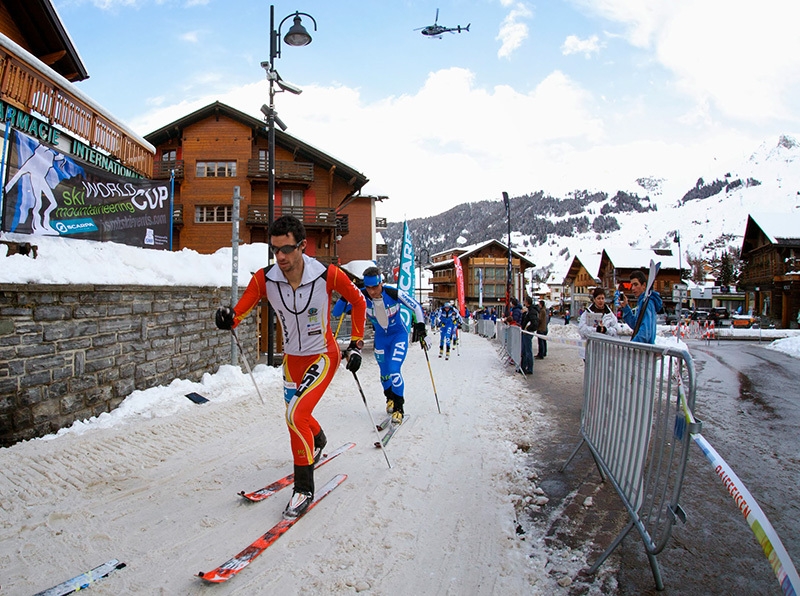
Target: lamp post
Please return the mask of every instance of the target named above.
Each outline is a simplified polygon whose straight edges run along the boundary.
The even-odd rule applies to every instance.
[[[507,275],[507,284],[505,301],[506,303],[506,316],[510,316],[510,305],[512,289],[512,260],[511,237],[510,205],[509,197],[507,192],[503,191],[502,193],[506,211],[508,227],[508,252]]]
[[[427,265],[430,261],[429,251],[425,248],[420,248],[416,257],[420,270],[418,291],[419,297],[419,302],[422,306],[422,276],[423,264],[421,256],[421,253],[425,252],[426,256],[425,264]]]
[[[282,80],[280,76],[275,69],[275,60],[281,56],[281,39],[280,34],[282,25],[289,19],[293,18],[293,24],[283,39],[288,45],[298,47],[308,45],[312,40],[311,36],[302,24],[301,15],[308,17],[313,22],[315,32],[317,28],[315,19],[307,13],[296,12],[285,17],[281,20],[276,31],[275,24],[274,5],[270,5],[270,57],[269,62],[262,62],[261,66],[267,71],[267,78],[269,82],[269,104],[261,107],[261,111],[266,117],[268,135],[268,235],[274,220],[275,176],[275,123],[279,125],[283,131],[288,127],[278,118],[274,104],[275,84],[283,91],[288,91],[294,94],[300,94],[302,90]],[[270,304],[268,308],[268,347],[267,362],[271,367],[274,363],[274,312]],[[272,255],[268,252],[268,264],[272,263]]]
[[[678,290],[679,298],[676,313],[676,321],[678,326],[681,326],[682,312],[683,287],[682,276],[682,260],[680,239],[680,235],[679,231],[675,231],[673,241],[678,244],[679,260],[679,286]]]

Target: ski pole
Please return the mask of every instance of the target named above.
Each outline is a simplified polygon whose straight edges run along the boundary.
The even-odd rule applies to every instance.
[[[365,395],[355,371],[351,371],[355,380],[363,402],[367,411],[372,424],[372,427],[375,432],[378,439],[377,443],[379,444],[382,450],[388,466],[392,468],[391,464],[382,441],[373,417],[367,403]]]
[[[342,313],[342,315],[340,316],[336,331],[334,335],[334,339],[336,339],[340,330],[345,314],[346,313]]]
[[[439,403],[438,396],[436,389],[433,375],[429,358],[428,353],[427,345],[424,338],[420,339],[422,346],[424,352],[428,367],[431,379],[437,406],[437,410],[441,415],[441,411]]]
[[[260,399],[262,405],[266,405],[263,397],[256,382],[249,364],[246,357],[243,349],[240,342],[237,334],[234,329],[231,329],[231,333],[234,338],[239,350],[239,352]]]

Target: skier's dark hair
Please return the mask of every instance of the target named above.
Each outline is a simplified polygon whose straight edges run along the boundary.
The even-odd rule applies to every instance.
[[[604,297],[606,293],[604,288],[600,287],[596,287],[593,292],[592,297],[593,299],[598,297],[600,295],[604,295]]]
[[[372,266],[365,269],[361,275],[365,278],[371,276],[376,276],[381,279],[382,275],[381,269],[375,266]]]
[[[275,220],[269,230],[269,236],[282,236],[291,233],[298,244],[300,242],[306,238],[306,231],[302,222],[294,216],[290,215],[285,215]]]

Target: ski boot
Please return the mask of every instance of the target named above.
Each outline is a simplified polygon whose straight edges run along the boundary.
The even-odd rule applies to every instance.
[[[294,471],[295,481],[293,494],[283,513],[284,519],[291,519],[300,517],[304,514],[314,499],[314,465],[308,465],[302,466],[294,464]]]
[[[314,438],[314,463],[317,464],[322,456],[323,449],[327,444],[327,439],[322,428],[320,431]]]

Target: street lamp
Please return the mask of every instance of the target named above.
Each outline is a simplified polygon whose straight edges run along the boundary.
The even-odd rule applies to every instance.
[[[675,230],[673,241],[678,244],[679,262],[679,285],[678,292],[679,296],[678,305],[676,313],[676,321],[679,326],[681,325],[682,315],[683,286],[682,273],[682,260],[680,238],[680,232]]]
[[[280,34],[282,25],[289,19],[293,18],[293,23],[283,40],[289,45],[297,47],[308,45],[312,40],[311,36],[302,24],[301,15],[308,17],[313,22],[315,32],[317,28],[316,20],[308,13],[296,12],[284,17],[275,30],[274,5],[270,5],[270,57],[269,62],[262,62],[261,66],[267,71],[267,78],[269,82],[269,104],[261,107],[261,111],[266,116],[268,135],[268,234],[274,220],[275,174],[275,123],[279,125],[283,131],[288,127],[278,118],[274,105],[275,83],[282,90],[298,95],[303,91],[288,82],[283,81],[275,69],[275,59],[281,56],[281,39]],[[268,308],[268,347],[267,362],[270,366],[274,364],[274,312],[270,304]],[[272,255],[268,251],[268,264],[272,263]]]
[[[508,252],[507,275],[506,302],[506,316],[510,315],[510,305],[512,289],[512,260],[511,237],[510,205],[509,197],[507,192],[503,191],[502,193],[506,211],[508,226]]]
[[[419,295],[419,302],[422,306],[422,278],[423,262],[421,257],[421,253],[425,252],[426,256],[425,264],[430,264],[430,259],[429,250],[425,248],[420,248],[416,257],[417,261],[420,270],[418,291]]]

